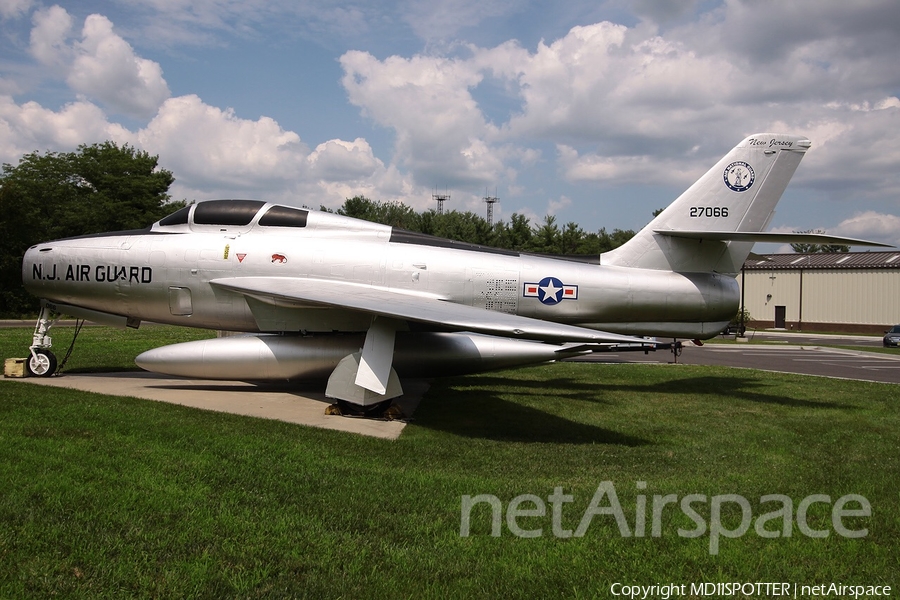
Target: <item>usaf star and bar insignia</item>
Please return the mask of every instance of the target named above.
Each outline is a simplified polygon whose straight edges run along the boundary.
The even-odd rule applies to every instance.
[[[578,285],[565,285],[558,279],[554,277],[546,277],[537,283],[524,283],[523,297],[533,297],[538,298],[541,303],[550,306],[555,305],[564,300],[577,300],[578,296]]]

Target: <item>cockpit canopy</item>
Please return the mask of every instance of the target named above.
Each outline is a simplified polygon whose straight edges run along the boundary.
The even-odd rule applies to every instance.
[[[158,222],[159,226],[195,225],[202,226],[243,227],[249,226],[260,211],[268,203],[256,200],[211,200],[187,206],[165,217]],[[306,227],[309,211],[280,205],[271,205],[258,220],[258,225],[266,227]]]

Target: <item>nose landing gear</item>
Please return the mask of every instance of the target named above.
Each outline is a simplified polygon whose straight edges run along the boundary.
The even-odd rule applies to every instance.
[[[30,356],[26,363],[26,368],[29,375],[39,377],[50,377],[56,373],[58,364],[56,356],[49,350],[53,342],[48,334],[50,329],[61,315],[50,309],[46,303],[42,302],[41,312],[36,325],[30,350]]]

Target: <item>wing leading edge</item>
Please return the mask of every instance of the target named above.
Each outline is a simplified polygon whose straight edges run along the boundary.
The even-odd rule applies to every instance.
[[[279,306],[307,307],[311,304],[360,311],[379,316],[431,324],[450,329],[505,337],[558,343],[571,342],[612,342],[641,343],[647,341],[636,337],[606,332],[492,311],[442,300],[438,298],[354,283],[302,278],[272,277],[236,277],[210,280],[212,285],[251,297],[262,302]]]

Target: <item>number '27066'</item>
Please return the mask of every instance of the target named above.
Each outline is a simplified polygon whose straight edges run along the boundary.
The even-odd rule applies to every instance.
[[[690,207],[690,211],[689,213],[690,217],[728,217],[729,213],[728,207],[708,207]]]

